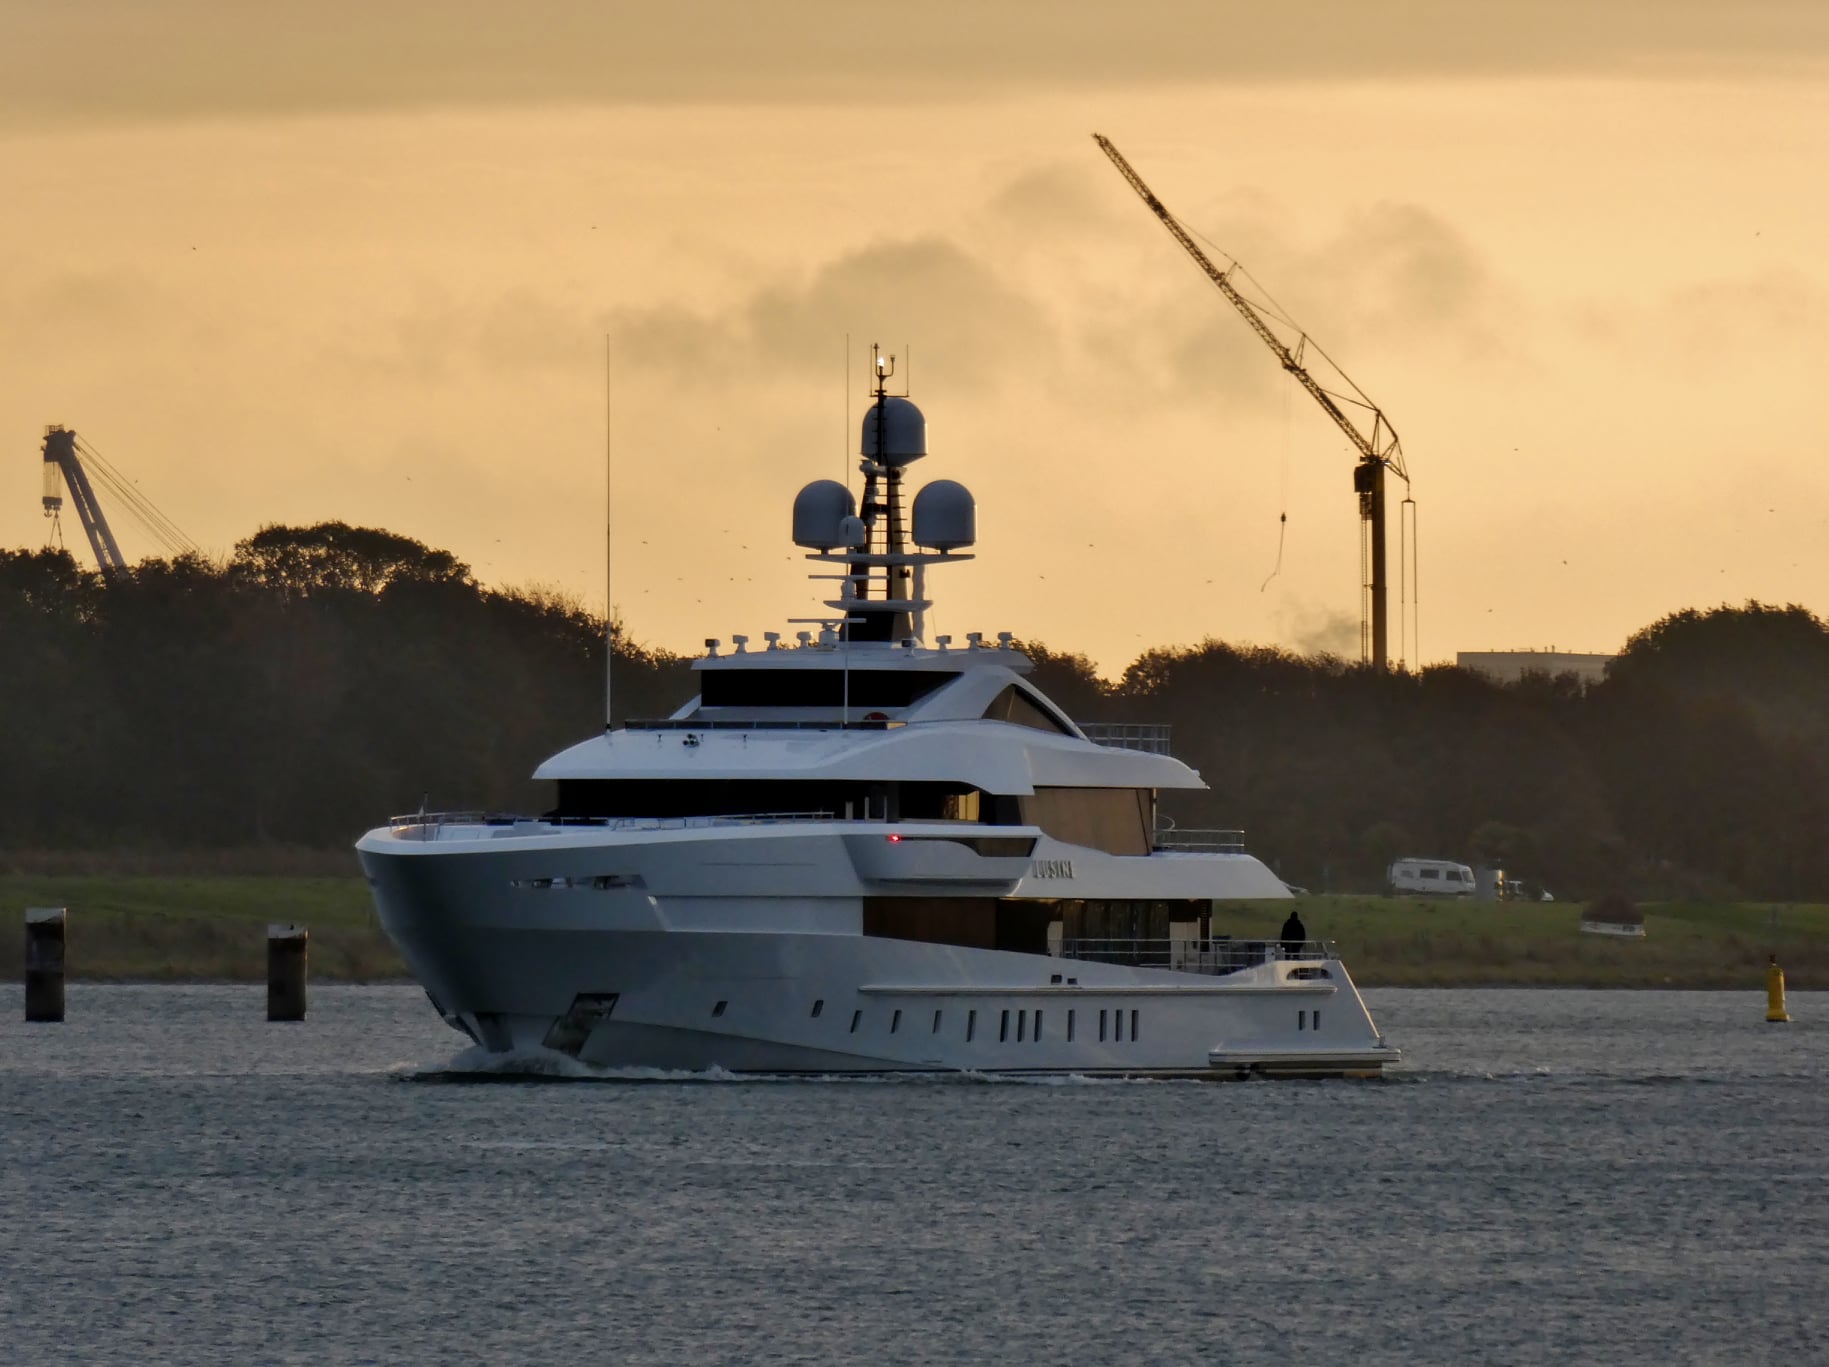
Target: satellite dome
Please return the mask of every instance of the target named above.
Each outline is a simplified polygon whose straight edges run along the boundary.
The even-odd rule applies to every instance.
[[[887,466],[903,466],[927,453],[924,416],[909,399],[890,396],[872,404],[864,413],[860,454]],[[883,431],[879,434],[879,413]]]
[[[959,549],[975,544],[975,499],[965,487],[951,480],[937,480],[923,487],[914,498],[912,512],[912,538],[916,545],[931,547],[944,551]]]
[[[842,483],[828,479],[815,481],[805,486],[796,497],[793,506],[793,541],[798,545],[823,551],[850,544],[846,538],[846,522],[856,522],[856,505],[851,493]]]

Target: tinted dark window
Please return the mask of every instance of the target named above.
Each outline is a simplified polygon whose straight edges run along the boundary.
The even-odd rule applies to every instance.
[[[908,706],[959,676],[956,672],[899,670],[849,670],[836,669],[709,669],[698,672],[701,707],[802,707],[839,708],[848,701],[852,708],[896,708]]]
[[[1072,735],[1071,729],[1059,718],[1042,706],[1017,686],[1013,684],[1004,688],[994,699],[983,715],[987,719],[1004,721],[1040,730]]]

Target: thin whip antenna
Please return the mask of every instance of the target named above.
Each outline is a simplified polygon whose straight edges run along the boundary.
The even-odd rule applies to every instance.
[[[844,424],[844,431],[841,441],[841,482],[849,488],[849,470],[851,430],[850,405],[851,393],[851,335],[847,332],[845,336]]]
[[[611,415],[615,414],[615,400],[611,391],[611,338],[604,332],[604,731],[615,730],[615,688],[616,640],[615,553],[615,503],[616,467],[615,429],[611,424]]]

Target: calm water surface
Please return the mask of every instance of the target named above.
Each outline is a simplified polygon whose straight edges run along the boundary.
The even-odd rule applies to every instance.
[[[1792,994],[1792,1025],[1763,1024],[1764,994],[1384,990],[1365,995],[1411,1066],[1386,1084],[656,1080],[592,1085],[479,1074],[415,989],[314,987],[309,1022],[269,1026],[262,987],[73,987],[64,1026],[25,1026],[16,987],[0,1027],[0,1358],[7,1362],[1244,1363],[1822,1362],[1829,1353],[1829,994]]]

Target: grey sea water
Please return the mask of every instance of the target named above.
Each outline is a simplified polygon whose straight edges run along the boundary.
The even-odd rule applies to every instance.
[[[1403,1076],[1381,1083],[622,1080],[553,1082],[479,1072],[414,989],[316,987],[305,1024],[267,1025],[262,987],[74,987],[63,1026],[25,1026],[15,995],[0,1026],[0,1359],[8,1363],[750,1363],[754,1362],[1113,1363],[1819,1362],[1829,1351],[1829,994],[1792,994],[1792,1025],[1763,1024],[1764,995],[1550,991],[1385,991],[1366,994],[1380,1025],[1408,1054]]]

